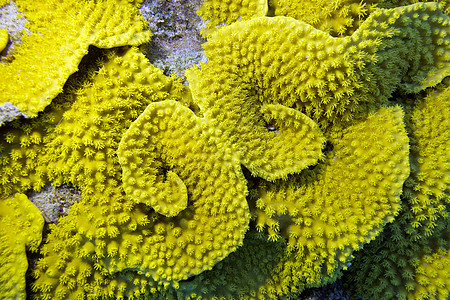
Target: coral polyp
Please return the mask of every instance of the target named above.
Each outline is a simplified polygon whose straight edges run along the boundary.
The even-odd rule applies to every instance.
[[[293,299],[306,289],[324,286],[341,278],[352,297],[388,299],[444,299],[449,296],[449,156],[450,18],[438,3],[417,3],[404,6],[386,1],[312,1],[309,12],[301,1],[205,1],[198,12],[210,21],[205,28],[204,60],[185,71],[187,82],[152,65],[143,49],[152,36],[141,13],[148,14],[158,8],[144,1],[74,0],[14,1],[27,19],[29,34],[23,36],[23,44],[8,48],[8,56],[1,62],[0,139],[0,294],[13,299],[66,299]],[[59,187],[76,192],[63,213],[41,206],[52,201],[50,193]]]

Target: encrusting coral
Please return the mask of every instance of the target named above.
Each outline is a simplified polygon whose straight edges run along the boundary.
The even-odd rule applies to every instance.
[[[0,294],[3,299],[26,299],[25,276],[28,266],[26,250],[36,252],[41,241],[44,221],[39,211],[28,199],[26,195],[22,194],[16,194],[10,197],[0,199]]]
[[[400,209],[400,197],[403,183],[409,175],[408,151],[409,147],[401,109],[397,108],[382,109],[365,120],[345,129],[340,137],[332,141],[334,149],[327,154],[327,159],[312,170],[306,171],[283,182],[263,183],[258,186],[255,214],[257,230],[262,231],[267,228],[269,240],[285,239],[287,245],[287,252],[282,286],[284,292],[288,291],[290,286],[316,286],[335,278],[340,271],[346,268],[352,257],[352,253],[375,238],[387,223],[392,221]]]
[[[118,150],[119,161],[122,167],[124,188],[129,198],[146,204],[158,213],[171,218],[174,228],[170,231],[155,232],[160,238],[152,244],[156,249],[167,248],[166,252],[160,254],[158,260],[149,260],[150,266],[142,265],[143,269],[154,269],[153,278],[171,281],[186,279],[212,267],[216,262],[221,260],[240,246],[247,230],[250,216],[246,200],[247,190],[244,177],[240,169],[239,158],[226,144],[215,142],[223,140],[206,121],[203,125],[191,110],[173,101],[164,101],[149,105],[144,112],[132,125],[124,135]],[[156,229],[165,227],[165,220],[154,225]]]
[[[47,107],[38,118],[31,118],[26,121],[22,119],[15,119],[8,123],[0,127],[0,162],[1,170],[0,193],[6,195],[17,193],[24,193],[29,189],[40,191],[45,185],[50,183],[48,179],[48,166],[44,162],[44,152],[42,148],[44,144],[53,139],[49,135],[62,120],[64,112],[69,109],[74,101],[76,91],[92,78],[95,74],[97,67],[96,60],[102,61],[104,55],[95,50],[95,47],[89,56],[84,57],[77,73],[72,75],[66,84],[67,88],[52,101],[52,105]]]
[[[408,112],[406,120],[407,128],[410,133],[411,143],[410,159],[411,163],[411,175],[405,183],[404,190],[406,216],[409,225],[404,230],[414,239],[419,239],[422,235],[429,236],[433,234],[436,220],[442,217],[447,217],[448,210],[446,206],[450,205],[449,189],[450,179],[450,100],[450,88],[446,79],[446,84],[442,84],[436,89],[427,93],[424,99],[414,99],[406,102],[405,106]]]
[[[281,240],[275,242],[267,241],[267,238],[258,234],[253,231],[249,231],[246,235],[243,246],[239,248],[222,261],[217,264],[213,269],[202,273],[188,281],[180,281],[180,287],[176,290],[169,290],[163,294],[166,299],[238,299],[244,298],[257,299],[276,299],[276,295],[280,290],[277,264],[280,265],[285,253],[285,246]]]
[[[156,214],[133,204],[124,197],[121,185],[121,172],[116,153],[121,136],[149,103],[168,98],[184,100],[187,106],[190,102],[190,96],[179,82],[172,77],[165,77],[160,70],[149,64],[144,55],[135,48],[110,52],[93,78],[77,91],[72,105],[63,115],[55,129],[50,133],[43,148],[44,153],[42,162],[47,168],[46,172],[51,180],[57,184],[72,183],[80,189],[83,200],[71,207],[70,215],[61,219],[57,226],[52,226],[52,231],[43,250],[46,255],[38,263],[34,273],[38,278],[34,284],[34,289],[42,298],[63,299],[85,295],[96,297],[114,296],[118,298],[142,295],[152,283],[147,279],[139,286],[135,277],[123,276],[127,269],[140,269],[140,265],[154,258],[150,253],[151,246],[168,231],[176,235],[179,230],[165,223],[152,228],[158,219]],[[149,236],[152,231],[158,236]],[[152,255],[158,255],[154,248]]]
[[[286,181],[259,184],[253,193],[252,210],[255,214],[256,228],[261,232],[268,227],[269,235],[258,234],[253,230],[248,233],[244,241],[244,245],[217,265],[214,269],[201,274],[191,281],[180,282],[180,287],[175,293],[179,299],[237,299],[249,297],[256,299],[277,299],[294,295],[306,287],[319,285],[334,280],[352,259],[352,252],[371,240],[379,233],[387,222],[391,222],[400,208],[401,187],[409,172],[408,155],[408,140],[402,120],[403,115],[400,107],[381,110],[360,123],[347,129],[332,151],[328,153],[325,161],[312,169],[291,177]],[[395,141],[385,150],[393,155],[383,155],[378,148],[388,145],[390,141]],[[356,175],[354,170],[362,166],[368,166]],[[379,178],[390,172],[389,179]],[[359,190],[359,195],[352,194],[353,190]],[[322,186],[330,189],[322,190]]]
[[[272,0],[270,4],[274,16],[284,16],[291,17],[303,22],[310,24],[316,28],[335,36],[351,35],[365,18],[374,8],[373,1],[338,0],[333,1],[319,0],[298,1],[292,0]]]
[[[414,5],[390,9],[378,9],[373,12],[351,37],[335,38],[307,24],[285,17],[263,17],[235,23],[215,32],[204,46],[208,62],[200,64],[198,68],[192,68],[186,74],[194,93],[201,102],[211,103],[218,97],[223,97],[229,91],[248,90],[262,102],[279,103],[290,107],[294,106],[316,121],[328,127],[330,124],[343,126],[350,121],[383,104],[388,104],[387,100],[394,90],[400,89],[406,92],[416,92],[430,86],[434,86],[450,73],[449,17],[441,12],[436,3],[419,3]],[[409,30],[402,30],[406,25]]]
[[[119,161],[123,170],[123,185],[128,197],[139,203],[145,203],[159,213],[172,218],[171,222],[181,230],[179,234],[161,241],[165,245],[170,239],[173,244],[183,245],[174,265],[169,265],[164,261],[158,264],[158,272],[171,275],[166,279],[181,280],[210,268],[240,246],[247,230],[250,216],[246,199],[247,191],[245,179],[240,168],[241,163],[245,165],[257,176],[272,180],[284,177],[290,173],[298,172],[317,161],[321,156],[324,139],[317,125],[304,115],[294,110],[278,105],[267,105],[261,109],[268,112],[270,118],[278,119],[281,125],[277,134],[269,131],[264,127],[263,114],[257,115],[258,106],[250,101],[243,102],[238,98],[232,99],[224,98],[216,101],[209,110],[200,105],[203,117],[199,118],[190,110],[177,102],[167,101],[150,104],[124,135],[118,149]],[[182,262],[187,261],[189,265],[191,260],[197,264],[195,268],[184,267]],[[195,237],[195,245],[189,240],[189,236]],[[190,209],[186,209],[189,195]],[[172,274],[172,270],[181,270]],[[221,221],[216,224],[213,219]],[[201,267],[197,267],[200,259]]]
[[[202,35],[208,36],[215,31],[215,27],[222,25],[230,25],[239,20],[245,21],[252,18],[266,16],[268,11],[268,0],[229,0],[225,1],[217,0],[205,0],[199,8],[197,12],[207,24],[201,31]]]
[[[448,267],[450,263],[450,220],[449,216],[438,218],[435,222],[435,228],[432,236],[423,235],[419,238],[413,240],[403,227],[408,227],[410,220],[402,213],[393,224],[389,224],[375,241],[366,246],[361,254],[357,254],[354,264],[346,278],[346,285],[355,298],[388,300],[394,298],[411,300],[420,299],[436,299],[443,300],[448,299],[450,286],[450,271]]]
[[[356,255],[355,266],[347,277],[347,285],[354,295],[362,295],[366,298],[392,299],[396,293],[399,299],[447,299],[450,285],[450,272],[447,267],[450,263],[450,221],[449,212],[450,198],[449,194],[450,172],[450,130],[450,108],[448,80],[444,80],[444,84],[431,91],[427,92],[425,97],[417,96],[413,99],[404,100],[403,104],[407,110],[406,123],[410,138],[411,149],[410,154],[411,174],[405,183],[401,214],[393,224],[388,226],[380,236]]]
[[[200,32],[207,38],[211,36],[213,32],[222,26],[249,19],[264,16],[283,16],[290,17],[309,24],[333,36],[346,36],[351,35],[372,12],[378,8],[393,8],[417,3],[419,1],[413,0],[337,0],[332,1],[320,0],[310,0],[306,1],[290,0],[271,0],[264,2],[252,0],[248,1],[236,0],[219,1],[213,0],[204,0],[198,11],[198,13],[206,24],[204,29]],[[446,0],[430,1],[426,0],[420,2],[437,2],[443,6],[443,11],[448,15],[450,12],[450,7]]]
[[[14,58],[11,62],[0,64],[0,72],[2,73],[0,103],[13,103],[25,116],[34,117],[48,105],[62,90],[64,84],[69,76],[76,71],[83,56],[87,54],[88,47],[92,45],[102,48],[109,48],[127,45],[139,45],[149,41],[151,34],[145,30],[145,24],[137,9],[131,4],[125,5],[114,0],[102,1],[77,1],[73,0],[61,1],[46,0],[34,2],[17,0],[16,3],[26,14],[32,34],[23,37],[23,44],[14,54]],[[5,120],[0,115],[0,126]],[[47,25],[51,19],[51,26]]]
[[[366,19],[348,26],[342,39],[289,17],[259,17],[234,23],[214,31],[205,47],[207,61],[186,72],[189,87],[151,65],[139,48],[127,47],[104,51],[92,46],[82,62],[64,74],[49,98],[42,94],[48,103],[35,112],[37,117],[15,120],[0,127],[0,207],[8,207],[11,198],[22,208],[26,208],[24,193],[50,185],[70,184],[80,191],[82,200],[71,207],[69,214],[50,225],[38,260],[31,270],[31,296],[40,299],[246,299],[251,298],[270,299],[296,297],[304,288],[323,285],[338,278],[349,263],[356,277],[377,279],[373,295],[362,290],[370,285],[362,281],[355,291],[366,297],[393,296],[392,287],[399,287],[401,297],[448,297],[448,176],[448,151],[444,145],[448,129],[435,110],[447,111],[449,93],[439,87],[413,109],[401,101],[404,111],[398,105],[398,94],[422,91],[437,84],[450,73],[449,19],[437,3],[420,3],[388,9],[369,8]],[[120,35],[125,44],[149,40],[137,11],[140,1],[74,1],[74,8],[64,8],[67,12],[90,7],[114,7],[125,14]],[[45,28],[52,10],[58,15],[60,1],[47,0],[35,2],[16,0],[29,15],[32,32],[50,33],[58,29]],[[116,36],[106,8],[101,21],[85,24],[86,35],[89,27],[102,36],[97,46]],[[54,49],[61,60],[72,57],[70,47]],[[48,53],[24,55],[19,51],[17,59],[47,57]],[[18,277],[9,270],[3,276],[23,283],[23,273]],[[49,76],[38,65],[32,78]],[[0,286],[7,293],[16,293],[4,280]],[[61,29],[55,36],[67,35],[70,41],[71,33]],[[76,14],[67,15],[68,21],[76,19]],[[136,41],[126,28],[137,33]],[[18,295],[25,297],[22,284]],[[29,39],[45,39],[32,34]]]

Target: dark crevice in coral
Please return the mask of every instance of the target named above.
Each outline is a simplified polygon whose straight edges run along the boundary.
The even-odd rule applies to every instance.
[[[268,131],[273,133],[275,136],[279,133],[279,129],[278,125],[277,125],[275,120],[272,120],[268,122],[265,122],[265,127]]]
[[[322,148],[322,152],[325,156],[334,150],[334,145],[330,142],[332,141],[327,141],[323,149]],[[316,164],[312,165],[307,168],[309,170],[314,170],[320,163],[320,161],[319,160]]]
[[[196,275],[192,275],[194,276],[191,276],[184,280],[180,280],[179,283],[180,285],[184,283],[189,283],[194,281],[196,277]]]
[[[330,142],[332,141],[327,141],[324,148],[322,150],[323,154],[326,155],[330,152],[334,150],[334,145]]]
[[[300,294],[297,299],[300,300],[339,300],[343,300],[350,299],[350,294],[344,289],[341,278],[335,281],[335,282],[322,287],[314,288],[307,289]]]
[[[26,288],[25,286],[26,296],[26,300],[30,300],[35,299],[31,296],[35,294],[32,292],[32,286],[36,279],[33,277],[32,273],[39,259],[43,258],[42,249],[43,245],[46,244],[47,238],[50,233],[50,227],[48,223],[44,223],[42,234],[42,241],[37,252],[32,252],[26,249],[26,254],[28,265],[27,272],[26,270],[25,276]]]

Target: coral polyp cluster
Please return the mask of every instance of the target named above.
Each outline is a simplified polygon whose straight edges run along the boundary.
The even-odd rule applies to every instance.
[[[32,34],[23,37],[23,45],[10,63],[0,65],[0,69],[3,75],[3,79],[0,83],[2,92],[0,98],[1,103],[7,102],[13,104],[25,115],[34,117],[48,105],[56,95],[60,93],[68,77],[76,71],[81,60],[87,52],[90,45],[102,48],[109,48],[127,45],[139,45],[149,41],[151,35],[149,31],[145,31],[145,24],[137,9],[130,5],[121,4],[116,1],[89,1],[85,3],[78,1],[63,1],[59,3],[52,1],[38,1],[33,5],[28,1],[15,1],[26,15],[31,24],[30,29]],[[52,26],[48,26],[48,20],[52,21]],[[0,119],[0,125],[4,121]]]
[[[211,22],[205,27],[204,61],[184,72],[189,85],[150,64],[143,49],[151,36],[138,9],[143,1],[15,0],[29,21],[30,34],[0,65],[2,72],[0,107],[0,259],[0,293],[8,298],[63,299],[283,299],[297,297],[304,289],[323,286],[341,278],[352,296],[367,299],[446,299],[449,295],[449,247],[450,109],[449,92],[450,58],[450,18],[437,2],[406,5],[385,2],[312,1],[309,12],[299,1],[205,1],[198,13]],[[77,192],[70,210],[48,216],[48,208],[36,208],[55,186]],[[39,253],[28,267],[26,250]]]

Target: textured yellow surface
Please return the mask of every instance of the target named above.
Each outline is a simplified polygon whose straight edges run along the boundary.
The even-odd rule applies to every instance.
[[[9,41],[9,37],[7,31],[4,29],[0,29],[0,52],[2,52],[6,47]]]
[[[271,242],[253,231],[249,231],[244,240],[244,245],[216,265],[212,270],[201,273],[192,280],[180,282],[180,288],[175,291],[170,291],[164,295],[166,299],[238,299],[248,296],[251,299],[276,299],[287,295],[281,293],[280,287],[276,281],[278,275],[280,262],[285,254],[285,246],[282,241],[275,242]],[[297,288],[292,286],[292,293]]]
[[[0,128],[0,190],[5,195],[40,188],[46,184],[72,184],[81,191],[82,201],[72,206],[69,215],[52,225],[33,270],[32,295],[38,299],[131,299],[213,298],[217,297],[281,299],[293,297],[304,288],[333,282],[350,263],[363,262],[357,276],[378,283],[362,282],[358,286],[376,293],[388,289],[405,287],[411,290],[412,297],[435,291],[444,297],[448,292],[445,269],[448,237],[441,235],[448,183],[444,128],[446,119],[436,112],[446,112],[447,96],[438,96],[436,102],[417,101],[417,107],[404,105],[405,114],[397,105],[406,93],[430,91],[445,94],[441,88],[420,89],[431,87],[449,74],[449,21],[437,4],[421,4],[384,10],[375,9],[350,37],[339,38],[288,17],[259,18],[240,22],[216,31],[205,46],[206,61],[188,72],[189,88],[152,66],[137,48],[123,47],[109,51],[92,47],[58,96],[36,118],[15,120]],[[47,16],[45,9],[62,1],[22,2],[22,7],[28,7],[29,16],[38,20]],[[383,229],[392,241],[367,253],[373,260],[362,257],[357,262],[352,257],[367,251]],[[430,197],[411,197],[405,192],[414,188]],[[402,195],[402,185],[411,167],[411,183]],[[400,281],[413,274],[417,281]],[[125,10],[139,4],[134,0]],[[414,229],[415,221],[423,225]],[[370,294],[373,300],[381,294]],[[400,205],[405,209],[398,215]]]
[[[81,190],[83,201],[71,207],[69,216],[60,220],[57,226],[52,226],[52,232],[43,248],[44,257],[38,262],[33,274],[37,278],[32,290],[41,298],[62,299],[75,299],[83,294],[93,297],[138,297],[156,285],[148,278],[153,270],[149,265],[158,262],[159,252],[152,246],[169,233],[177,236],[181,230],[144,206],[137,206],[126,197],[121,186],[121,171],[116,152],[121,136],[147,105],[154,101],[161,101],[167,98],[190,101],[189,95],[179,81],[163,75],[162,71],[152,66],[137,48],[127,48],[109,52],[100,64],[99,70],[80,87],[78,83],[68,89],[75,89],[73,103],[57,121],[57,125],[45,138],[39,165],[43,165],[43,171],[55,184],[72,183]],[[167,245],[162,245],[161,249],[175,246],[166,239]],[[131,269],[140,271],[140,275],[126,271]]]
[[[0,103],[9,102],[17,106],[23,114],[34,117],[48,105],[58,93],[62,92],[63,85],[71,74],[77,71],[79,62],[87,52],[90,45],[102,48],[109,48],[127,45],[139,45],[149,41],[151,33],[145,30],[146,24],[138,12],[137,8],[131,4],[123,5],[114,0],[106,1],[81,1],[69,0],[60,2],[51,0],[39,1],[19,1],[15,1],[20,9],[24,11],[29,23],[28,27],[33,34],[24,36],[22,45],[14,55],[14,59],[9,63],[0,64],[0,70],[2,74]]]
[[[296,1],[294,0],[274,0],[271,2],[274,15],[291,17],[309,24],[334,36],[350,35],[357,28],[373,7],[370,3],[375,1],[336,0],[335,1],[319,0]]]
[[[400,197],[403,183],[409,174],[408,149],[408,139],[403,123],[403,114],[400,107],[382,109],[365,120],[344,130],[341,137],[332,141],[334,148],[327,156],[326,161],[310,171],[306,171],[288,181],[271,184],[261,185],[258,192],[260,198],[256,200],[256,228],[260,231],[267,230],[269,240],[285,239],[287,243],[287,251],[292,254],[285,264],[285,279],[280,279],[285,290],[291,285],[314,285],[321,282],[326,282],[335,275],[336,271],[346,267],[354,252],[375,238],[387,222],[392,222],[400,209]]]
[[[401,214],[392,225],[387,226],[384,233],[356,257],[354,269],[348,277],[348,285],[354,294],[361,294],[366,298],[391,299],[395,294],[406,299],[447,299],[450,285],[450,272],[447,267],[450,263],[449,180],[450,176],[449,127],[450,106],[448,80],[444,84],[424,95],[420,94],[411,99],[407,99],[403,104],[407,110],[406,123],[410,138],[411,150],[410,154],[411,164],[411,174],[405,183]],[[384,262],[380,264],[374,263],[382,258]]]
[[[230,25],[238,20],[242,21],[257,17],[261,17],[267,15],[269,5],[268,0],[225,0],[227,1],[219,0],[205,0],[199,8],[197,12],[202,18],[206,22],[206,26],[201,31],[202,34],[207,37],[211,35],[216,29],[218,27],[226,25]]]
[[[139,203],[145,203],[159,213],[172,218],[175,227],[180,228],[180,236],[170,237],[173,243],[183,245],[174,265],[157,262],[155,281],[161,276],[166,280],[182,280],[210,268],[240,246],[247,230],[250,216],[246,199],[247,191],[246,182],[239,164],[245,165],[253,175],[270,180],[284,178],[289,174],[299,172],[323,157],[321,151],[325,140],[317,124],[300,112],[281,105],[261,105],[239,95],[218,99],[208,105],[199,101],[202,119],[180,103],[167,101],[150,104],[124,135],[118,149],[118,157],[123,170],[123,187],[129,198]],[[264,126],[273,120],[276,131],[270,131]],[[196,236],[195,241],[189,240],[189,236]],[[188,194],[190,204],[186,210]],[[166,255],[173,256],[170,250]]]
[[[437,219],[447,216],[450,202],[450,130],[450,88],[447,80],[447,87],[440,86],[437,90],[430,92],[423,98],[415,99],[414,103],[409,102],[409,109],[407,127],[411,137],[411,175],[405,184],[404,191],[407,203],[406,208],[409,212],[409,224],[405,229],[412,239],[419,239],[422,235],[429,236],[433,234]]]
[[[154,280],[182,280],[208,269],[234,251],[240,246],[247,230],[250,216],[246,198],[247,193],[246,182],[240,169],[239,156],[231,151],[230,146],[224,143],[217,131],[206,122],[199,120],[193,112],[178,103],[170,101],[164,101],[149,105],[144,112],[132,125],[124,135],[118,150],[119,161],[122,167],[125,190],[130,197],[149,199],[145,202],[158,213],[163,205],[170,211],[164,215],[175,216],[171,221],[176,230],[156,234],[165,238],[154,244],[156,248],[167,247],[167,242],[179,246],[175,249],[168,249],[159,260],[150,263],[150,268],[155,270]],[[175,197],[183,199],[189,193],[189,208],[180,212],[179,203],[172,203]],[[181,178],[184,189],[174,187],[169,174],[176,174],[178,180]],[[161,173],[163,168],[171,170],[164,182],[165,173]],[[163,228],[168,226],[162,222],[154,226]],[[186,193],[181,198],[177,195],[182,192]],[[170,189],[176,189],[175,194]],[[148,189],[142,191],[143,186]]]
[[[217,97],[221,98],[231,90],[239,94],[243,90],[263,103],[278,103],[288,106],[294,106],[316,121],[325,126],[333,125],[342,127],[347,122],[359,117],[381,104],[388,104],[387,100],[395,89],[400,89],[406,92],[415,92],[438,83],[450,73],[449,17],[441,12],[436,3],[419,4],[391,9],[380,9],[373,12],[350,37],[336,38],[307,24],[285,17],[263,17],[235,23],[215,32],[204,46],[208,62],[190,70],[185,74],[191,79],[193,92],[201,105],[208,105]],[[407,26],[409,30],[403,30]]]
[[[26,250],[36,252],[40,243],[41,243],[44,220],[40,212],[28,199],[26,195],[22,194],[16,194],[8,198],[0,198],[0,292],[2,299],[26,299],[26,292],[25,275],[28,265]]]

